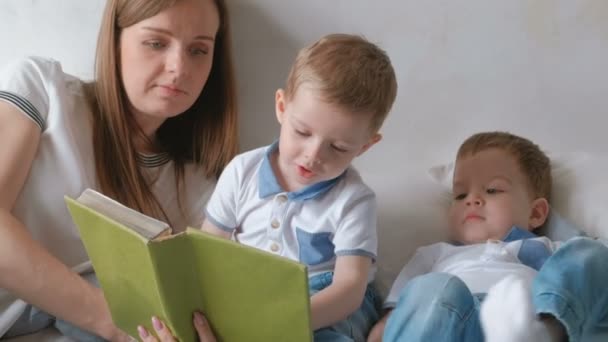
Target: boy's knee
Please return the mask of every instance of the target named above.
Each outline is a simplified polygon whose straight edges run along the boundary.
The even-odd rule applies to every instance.
[[[604,270],[608,271],[608,247],[599,241],[588,238],[576,238],[564,244],[555,254],[556,262],[567,262],[574,263],[580,267],[580,269],[588,269],[600,271]]]
[[[472,295],[465,283],[458,277],[445,273],[431,273],[414,278],[411,280],[401,293],[400,300],[400,305],[409,307],[414,310],[453,310],[458,313],[464,310],[468,310],[474,303]]]
[[[475,300],[464,282],[457,277],[444,273],[431,273],[412,279],[402,291],[398,305],[394,308],[388,321],[384,336],[387,341],[401,341],[405,338],[420,341],[434,340],[446,329],[451,331],[461,323],[470,317],[475,308]]]

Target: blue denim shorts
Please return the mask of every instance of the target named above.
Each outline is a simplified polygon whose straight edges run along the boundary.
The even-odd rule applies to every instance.
[[[381,306],[381,297],[373,286],[370,283],[367,287],[362,303],[358,310],[354,312],[345,319],[329,327],[316,330],[314,336],[315,342],[337,342],[358,341],[365,342],[370,331],[373,326],[379,319],[379,314]],[[310,294],[312,295],[329,286],[333,280],[333,272],[327,272],[311,277],[309,281]]]

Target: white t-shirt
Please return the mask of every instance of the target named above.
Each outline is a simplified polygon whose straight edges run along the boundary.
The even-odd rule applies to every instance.
[[[92,115],[83,92],[80,80],[63,72],[58,62],[41,58],[29,58],[9,65],[0,72],[0,100],[13,104],[41,127],[39,146],[31,166],[30,173],[16,201],[12,212],[25,226],[36,240],[58,259],[77,272],[82,273],[91,269],[86,252],[64,202],[65,195],[75,198],[87,187],[97,189],[97,185],[92,140]],[[182,230],[188,225],[198,227],[202,223],[205,204],[213,189],[215,182],[206,178],[201,170],[192,165],[186,165],[184,185],[181,189],[183,212],[178,205],[173,164],[166,154],[140,156],[140,164],[145,174],[153,179],[153,191],[175,229]],[[0,336],[2,336],[20,315],[27,304],[0,288]]]
[[[530,284],[543,263],[561,246],[561,242],[554,242],[545,237],[539,237],[528,231],[514,227],[502,241],[490,240],[485,243],[458,246],[443,242],[421,247],[404,267],[395,281],[384,304],[384,308],[391,308],[395,306],[404,287],[410,280],[417,276],[433,272],[443,272],[459,277],[467,286],[472,293],[487,293],[490,288],[508,275],[518,275]]]
[[[364,184],[356,170],[350,166],[341,176],[334,179],[314,184],[296,192],[286,192],[280,186],[271,167],[269,156],[279,145],[275,142],[272,146],[255,149],[235,157],[221,175],[216,188],[206,208],[207,218],[219,228],[233,234],[237,241],[308,265],[309,276],[333,270],[336,256],[349,255],[365,256],[375,260],[377,251],[376,216],[376,200],[374,192]],[[374,272],[369,273],[372,280]]]

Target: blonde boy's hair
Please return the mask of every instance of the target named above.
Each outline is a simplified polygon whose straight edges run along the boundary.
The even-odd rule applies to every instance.
[[[544,152],[538,146],[528,139],[505,132],[484,132],[473,135],[464,141],[460,147],[457,154],[457,159],[475,154],[490,149],[498,149],[503,150],[515,157],[520,168],[528,182],[528,189],[535,198],[544,198],[549,201],[550,199],[552,185],[551,166],[550,160]]]
[[[388,55],[377,46],[360,36],[344,34],[332,34],[324,37],[299,52],[288,76],[285,93],[288,100],[292,100],[299,88],[305,83],[320,93],[324,101],[341,106],[352,112],[372,115],[371,128],[374,132],[379,129],[391,108],[397,94],[397,83],[395,74]]]

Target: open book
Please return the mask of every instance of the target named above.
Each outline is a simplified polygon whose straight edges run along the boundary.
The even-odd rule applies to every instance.
[[[171,229],[167,224],[144,215],[88,188],[77,200],[66,197],[68,207],[89,255],[112,314],[115,324],[132,336],[137,336],[136,325],[143,325],[153,332],[149,319],[155,314],[166,323],[180,341],[197,341],[191,317],[195,310],[201,310],[209,321],[219,341],[312,341],[307,271],[304,265],[282,257],[190,228],[183,233],[171,235]]]

